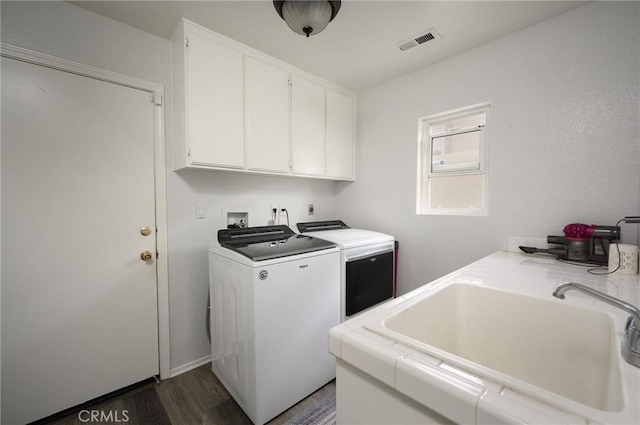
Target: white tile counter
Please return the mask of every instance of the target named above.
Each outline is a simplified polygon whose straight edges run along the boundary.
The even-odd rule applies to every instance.
[[[332,329],[329,336],[329,350],[337,359],[337,424],[412,423],[529,423],[533,424],[566,423],[640,424],[640,369],[625,362],[619,352],[628,313],[578,291],[567,291],[564,301],[553,297],[552,292],[562,283],[577,282],[640,307],[640,275],[595,275],[586,271],[593,268],[559,262],[551,256],[498,252],[354,318]],[[622,402],[612,408],[600,410],[532,386],[518,386],[499,378],[501,374],[483,373],[462,367],[448,356],[440,357],[379,331],[384,320],[450,285],[459,283],[495,289],[545,300],[604,311],[613,318],[622,389]],[[591,270],[595,273],[606,273],[607,267]],[[584,337],[589,339],[589,329],[584,329]]]

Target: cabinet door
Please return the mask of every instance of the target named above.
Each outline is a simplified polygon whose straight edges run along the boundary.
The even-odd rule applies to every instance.
[[[271,65],[250,57],[245,58],[246,117],[247,157],[248,169],[281,172],[289,172],[289,91],[288,72]]]
[[[196,32],[190,32],[186,35],[188,40],[187,55],[187,97],[188,136],[191,164],[240,168],[244,168],[243,78],[243,56],[241,52],[222,45]]]
[[[325,172],[325,89],[320,85],[305,79],[299,76],[293,75],[292,80],[291,128],[292,146],[292,172],[298,174],[324,176]]]
[[[349,179],[353,179],[354,169],[354,126],[353,99],[350,97],[327,88],[326,98],[326,176],[331,177]]]

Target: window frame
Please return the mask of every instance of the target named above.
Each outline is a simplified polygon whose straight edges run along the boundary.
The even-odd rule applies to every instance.
[[[489,216],[489,143],[490,113],[491,105],[489,101],[484,103],[419,118],[418,123],[418,150],[417,191],[416,214],[421,215],[479,216]],[[480,166],[478,170],[439,171],[433,172],[432,167],[432,161],[433,155],[432,146],[434,138],[456,135],[475,131],[479,131],[479,158]],[[431,193],[430,186],[433,179],[470,175],[483,175],[483,208],[443,208],[431,207]],[[455,129],[434,135],[430,135],[431,127],[440,123],[478,114],[485,113],[485,124],[480,126],[473,126]]]
[[[429,177],[441,177],[454,175],[473,174],[480,174],[484,173],[484,156],[482,153],[484,149],[484,131],[487,124],[480,126],[468,127],[455,130],[434,135],[429,134],[429,142],[428,163],[425,164],[428,168],[427,172]],[[478,137],[479,167],[478,169],[459,170],[451,170],[433,171],[433,140],[439,138],[448,137],[477,132],[479,133]],[[430,123],[429,126],[431,126],[435,123]]]

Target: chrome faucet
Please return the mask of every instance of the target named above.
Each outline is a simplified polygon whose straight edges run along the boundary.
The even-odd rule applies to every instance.
[[[622,357],[629,363],[640,368],[640,329],[637,327],[640,326],[640,310],[631,304],[581,284],[572,282],[559,285],[553,293],[554,296],[560,299],[565,299],[565,293],[572,289],[577,290],[625,311],[630,314],[626,322],[625,329],[625,338],[622,344]]]

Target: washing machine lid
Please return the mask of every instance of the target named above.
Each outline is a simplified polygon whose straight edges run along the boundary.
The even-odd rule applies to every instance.
[[[287,226],[283,225],[276,226],[265,226],[244,228],[222,229],[218,231],[218,242],[221,247],[229,249],[242,255],[254,261],[262,261],[332,248],[336,244],[326,240],[315,238],[309,235],[299,235]]]
[[[361,229],[353,229],[340,220],[332,220],[334,221],[299,223],[297,224],[298,230],[304,234],[325,240],[336,244],[342,249],[346,249],[368,245],[394,241],[393,236],[373,231]]]

